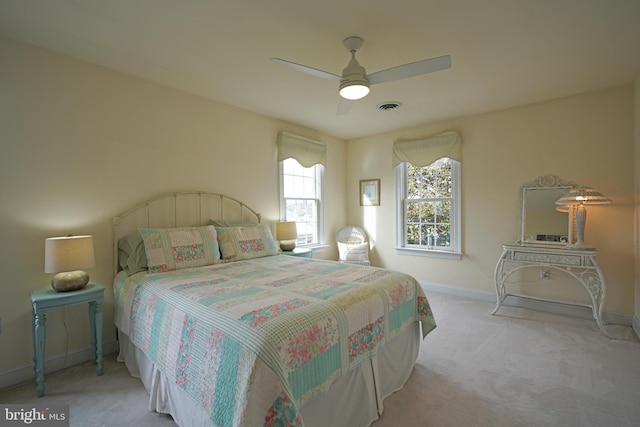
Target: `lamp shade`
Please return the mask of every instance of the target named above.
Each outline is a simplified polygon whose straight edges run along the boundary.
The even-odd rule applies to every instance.
[[[296,222],[280,222],[276,224],[276,235],[278,240],[293,240],[297,239],[297,227]]]
[[[65,272],[94,267],[95,261],[93,239],[91,235],[82,235],[78,236],[54,237],[45,239],[45,273],[54,273]]]
[[[559,205],[584,204],[606,204],[611,203],[611,199],[610,199],[589,187],[577,187],[568,192],[566,195],[554,202]]]

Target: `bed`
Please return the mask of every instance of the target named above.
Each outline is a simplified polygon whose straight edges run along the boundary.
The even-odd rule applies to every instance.
[[[173,192],[143,202],[113,218],[114,262],[114,318],[120,342],[119,361],[124,362],[132,375],[139,377],[150,396],[149,410],[170,414],[179,426],[369,426],[384,411],[383,399],[403,386],[411,373],[423,338],[436,327],[428,301],[418,283],[410,276],[389,270],[316,259],[300,258],[281,254],[267,225],[261,223],[261,215],[235,198],[208,192]]]

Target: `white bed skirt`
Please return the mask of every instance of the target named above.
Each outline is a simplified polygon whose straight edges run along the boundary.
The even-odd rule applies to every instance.
[[[316,397],[303,405],[300,411],[306,427],[336,426],[355,427],[368,426],[383,413],[383,400],[395,391],[401,389],[411,373],[417,357],[421,340],[420,324],[414,321],[403,334],[396,337],[389,343],[369,362],[365,362],[334,383],[327,393]],[[131,343],[127,335],[119,331],[120,352],[117,360],[125,363],[131,375],[141,378],[143,384],[150,396],[149,409],[156,412],[170,414],[180,427],[197,427],[213,425],[207,413],[187,396],[184,391],[173,382],[166,379],[145,354]]]

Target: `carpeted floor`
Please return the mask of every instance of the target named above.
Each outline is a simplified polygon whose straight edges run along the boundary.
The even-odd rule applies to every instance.
[[[610,332],[621,340],[607,339],[592,321],[503,306],[495,317],[490,315],[493,304],[438,294],[429,295],[438,326],[424,341],[415,368],[405,387],[386,399],[384,413],[372,427],[435,426],[575,426],[632,427],[640,425],[640,344],[629,327],[609,326]],[[28,403],[70,404],[70,426],[176,426],[170,417],[148,411],[148,397],[139,380],[129,376],[124,365],[115,362],[115,355],[108,355],[105,361],[105,376],[95,377],[95,366],[87,363],[46,375],[46,395],[39,400],[35,395],[35,385],[30,383],[0,392],[0,403]]]

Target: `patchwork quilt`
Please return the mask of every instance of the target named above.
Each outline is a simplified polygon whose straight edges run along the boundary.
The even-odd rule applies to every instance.
[[[172,379],[209,415],[213,425],[222,427],[248,425],[283,426],[304,426],[298,410],[306,401],[327,390],[333,381],[371,357],[387,342],[413,322],[421,322],[423,337],[436,327],[428,301],[418,283],[410,276],[388,270],[306,258],[279,255],[248,260],[156,273],[140,272],[129,277],[121,271],[115,281],[115,323],[155,364],[166,377]]]

